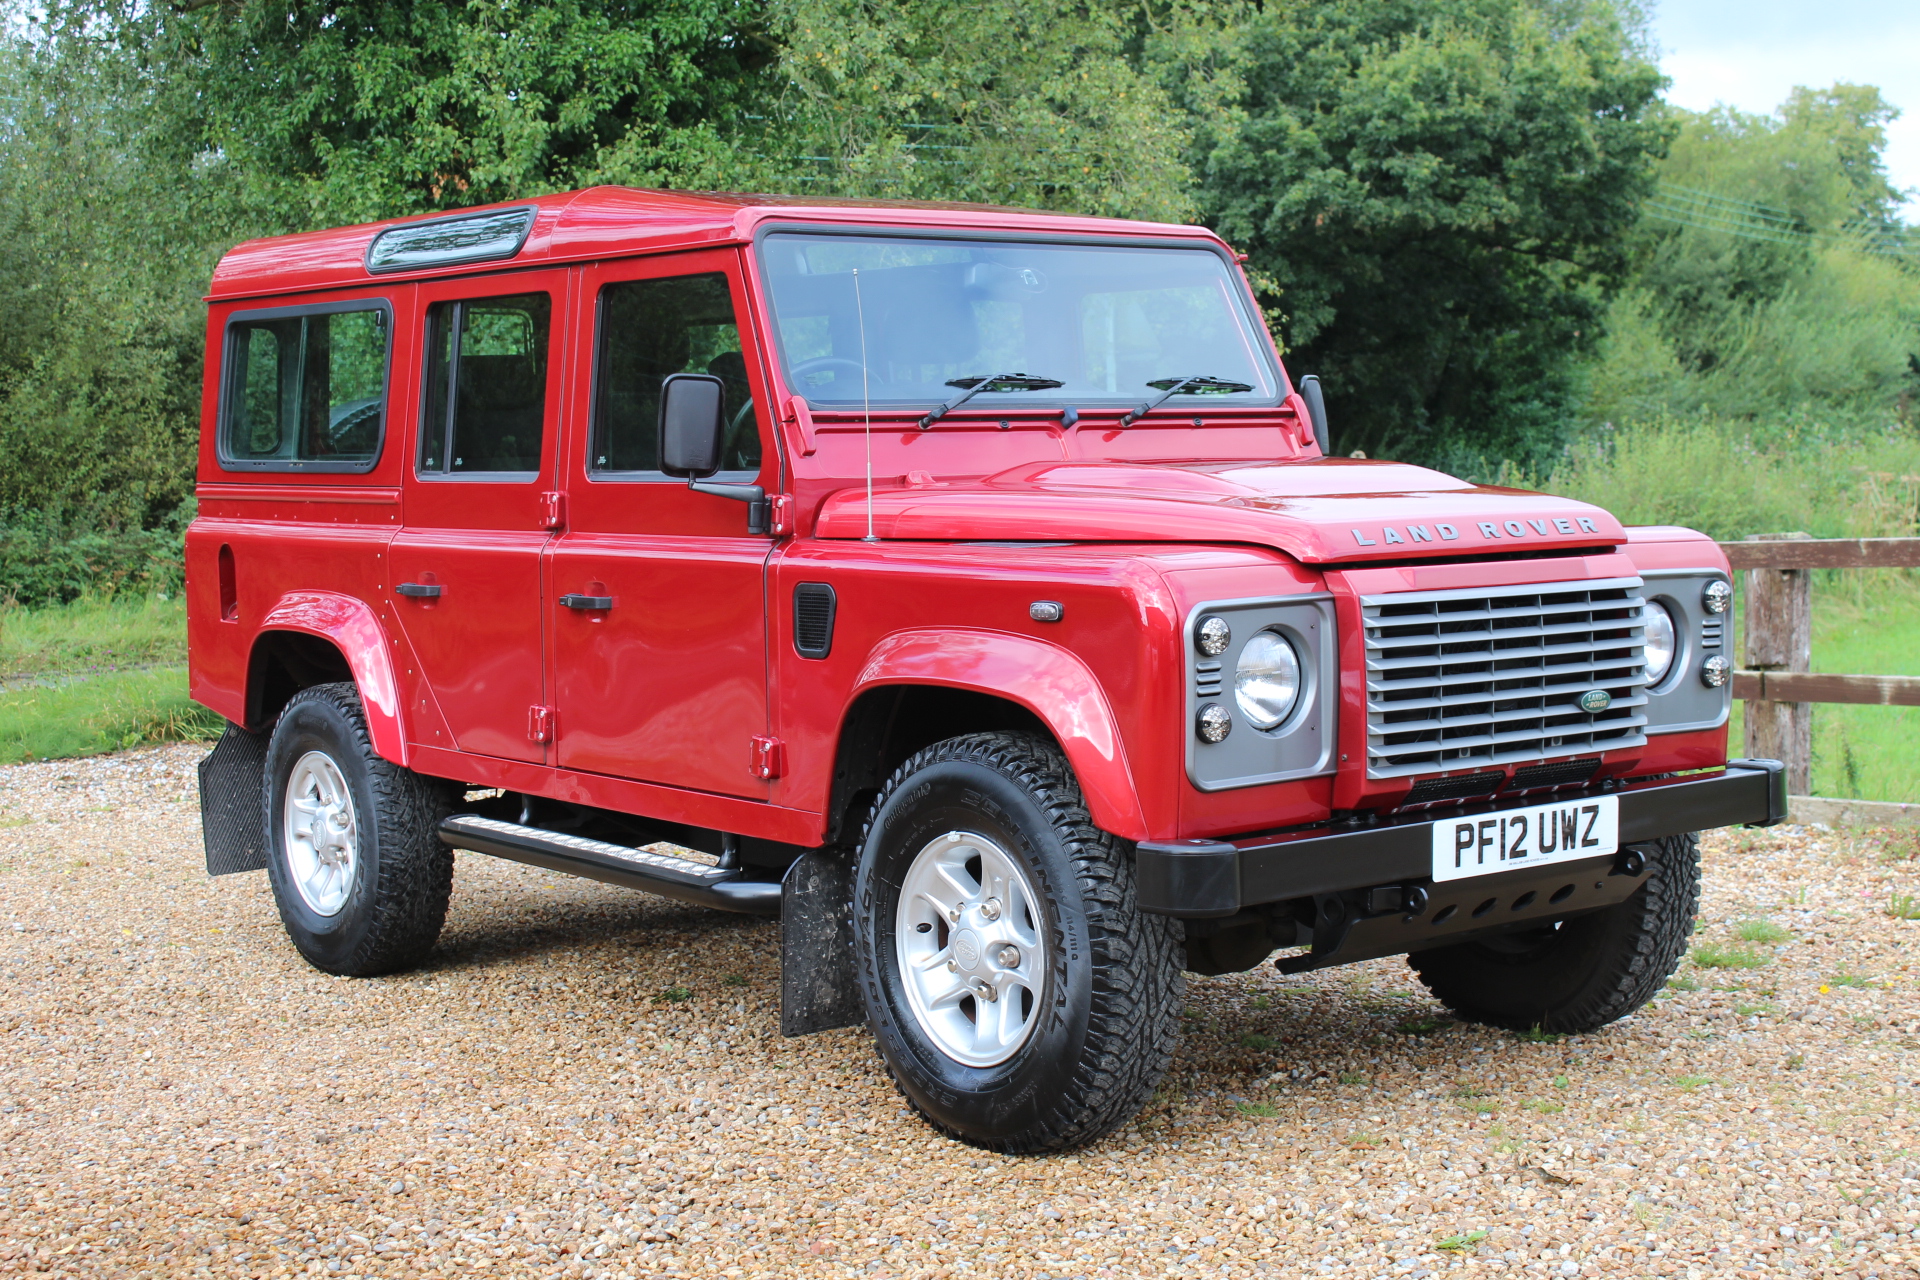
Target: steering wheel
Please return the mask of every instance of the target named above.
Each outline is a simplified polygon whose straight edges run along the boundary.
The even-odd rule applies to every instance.
[[[860,362],[844,358],[827,356],[809,359],[792,366],[791,374],[796,381],[811,374],[831,368],[844,368],[856,374],[863,373],[865,368]]]

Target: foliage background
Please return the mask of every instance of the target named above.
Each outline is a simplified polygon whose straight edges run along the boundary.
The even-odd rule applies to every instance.
[[[1876,474],[1906,475],[1920,363],[1920,245],[1898,224],[1880,153],[1890,109],[1870,86],[1800,90],[1771,117],[1669,110],[1640,12],[1627,0],[186,0],[0,3],[0,599],[30,602],[171,582],[187,517],[201,391],[205,284],[220,253],[241,239],[610,182],[986,202],[1213,225],[1243,251],[1292,368],[1326,380],[1338,446],[1601,496],[1626,518],[1686,519],[1728,533],[1799,520],[1892,530],[1910,517]]]

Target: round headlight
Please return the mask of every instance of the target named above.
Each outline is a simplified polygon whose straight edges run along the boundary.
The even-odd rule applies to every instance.
[[[1293,709],[1301,687],[1301,668],[1295,648],[1286,638],[1273,631],[1263,631],[1251,638],[1241,650],[1234,679],[1235,700],[1242,713],[1258,729],[1270,729],[1281,723]]]
[[[1666,606],[1650,601],[1643,615],[1643,642],[1647,686],[1656,686],[1664,679],[1672,668],[1677,648],[1676,629],[1672,615]]]
[[[1226,620],[1217,616],[1210,616],[1202,619],[1195,632],[1195,641],[1200,652],[1209,657],[1218,656],[1224,652],[1231,640],[1231,630]]]
[[[1219,743],[1227,737],[1232,727],[1231,716],[1221,705],[1210,703],[1201,709],[1197,718],[1196,729],[1197,734],[1202,741],[1211,744]]]
[[[1719,614],[1726,612],[1730,605],[1733,594],[1730,584],[1724,581],[1714,580],[1703,589],[1703,605],[1708,613]]]

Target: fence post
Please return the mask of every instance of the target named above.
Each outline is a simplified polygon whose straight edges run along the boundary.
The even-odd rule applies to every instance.
[[[1798,569],[1750,569],[1745,572],[1744,635],[1746,668],[1759,671],[1808,672],[1810,668],[1811,630],[1810,570]],[[1805,796],[1810,793],[1811,734],[1811,704],[1750,699],[1745,706],[1745,751],[1748,756],[1785,760],[1789,794]],[[1807,532],[1751,535],[1747,541],[1808,540]]]

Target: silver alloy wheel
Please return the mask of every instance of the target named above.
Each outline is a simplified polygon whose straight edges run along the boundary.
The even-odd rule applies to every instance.
[[[903,880],[896,915],[896,954],[900,977],[918,1025],[942,1052],[964,1065],[986,1068],[1007,1061],[1022,1047],[1038,1021],[1049,963],[1040,905],[1020,865],[994,841],[973,832],[950,831],[928,843],[914,858]]]
[[[309,751],[295,762],[287,782],[283,816],[283,835],[291,881],[305,904],[319,916],[332,917],[343,909],[351,892],[357,860],[357,822],[351,793],[339,766],[325,752]]]

